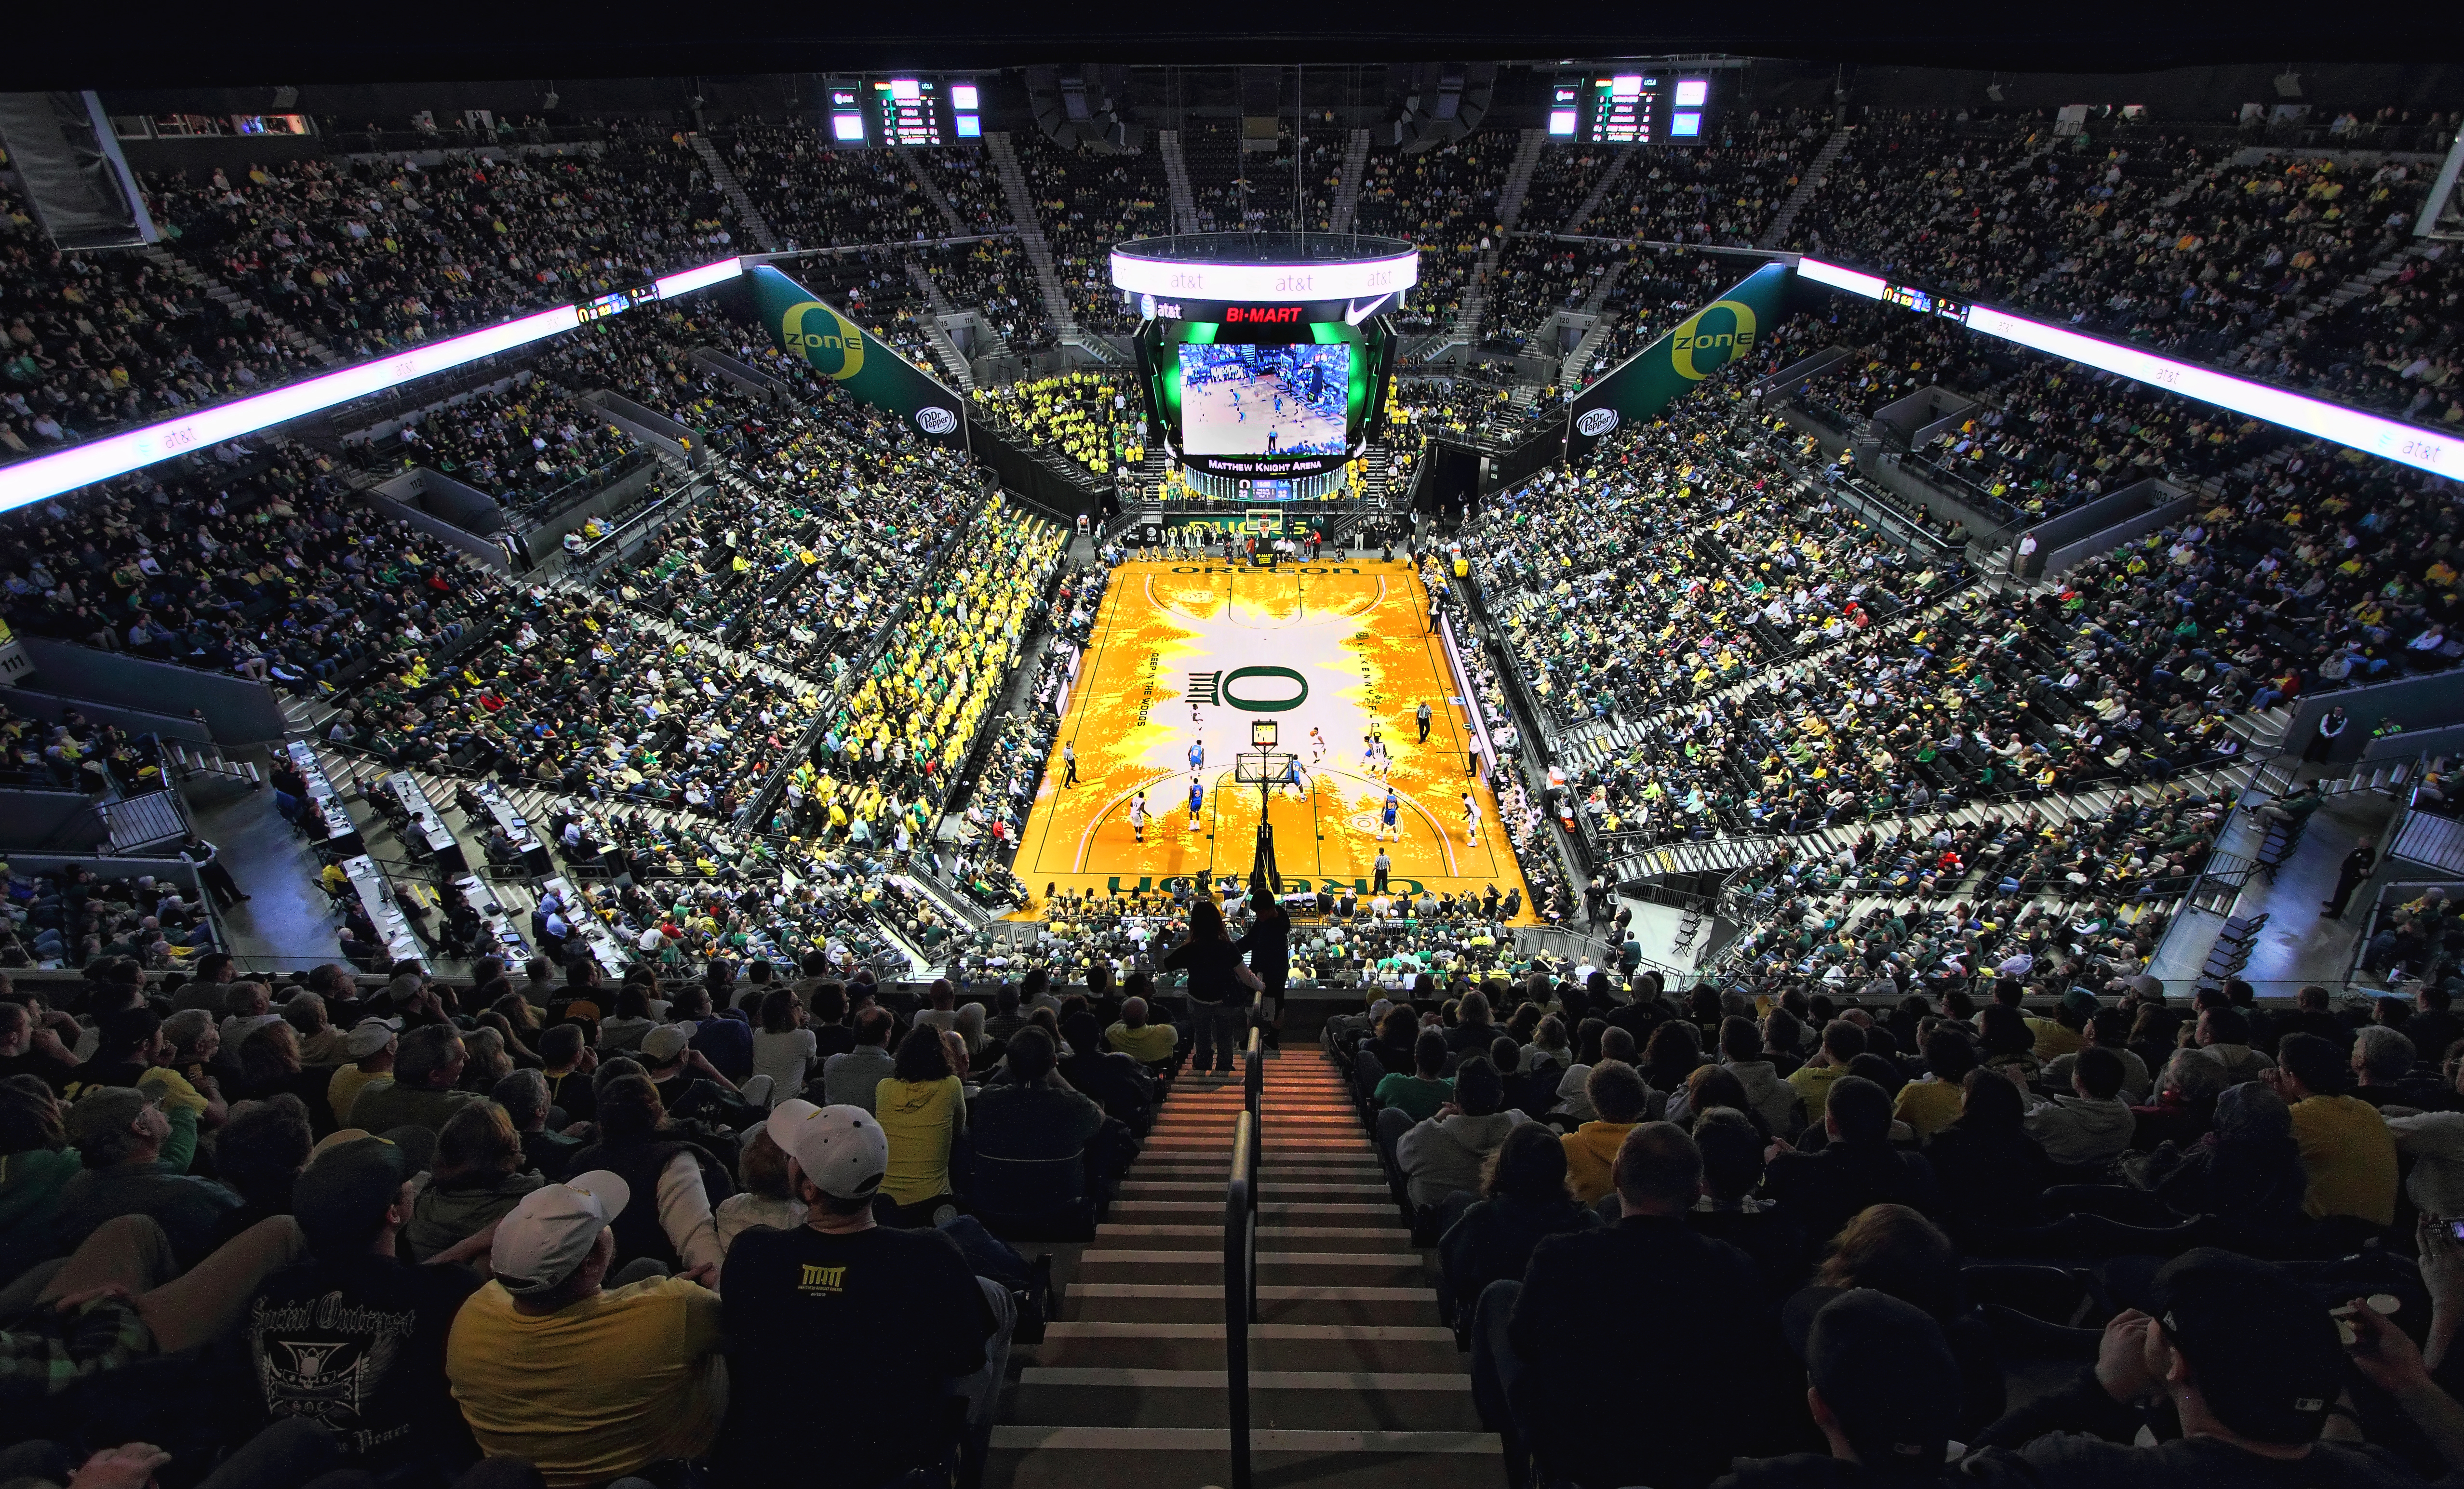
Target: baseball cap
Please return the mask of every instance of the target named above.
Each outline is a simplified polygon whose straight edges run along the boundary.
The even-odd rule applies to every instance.
[[[601,1232],[622,1213],[629,1199],[629,1188],[617,1173],[596,1169],[529,1193],[499,1223],[492,1247],[490,1268],[499,1285],[517,1296],[545,1292],[567,1281],[591,1252]]]
[[[845,1200],[868,1198],[876,1192],[885,1173],[888,1155],[886,1135],[874,1116],[852,1105],[818,1106],[798,1097],[781,1103],[767,1118],[766,1130],[774,1143],[795,1159],[800,1169],[824,1193]]]
[[[394,1143],[363,1132],[319,1146],[295,1181],[292,1211],[312,1249],[323,1254],[340,1255],[364,1248],[381,1228],[385,1211],[399,1199],[402,1184],[414,1172],[407,1154]]]
[[[64,1124],[70,1142],[83,1148],[107,1134],[126,1131],[136,1121],[140,1113],[154,1103],[152,1097],[136,1087],[103,1086],[88,1092],[66,1110]]]
[[[2273,1443],[2303,1443],[2316,1439],[2346,1375],[2346,1361],[2335,1325],[2324,1305],[2310,1297],[2291,1276],[2274,1265],[2214,1247],[2189,1250],[2165,1266],[2153,1279],[2148,1310],[2189,1360],[2209,1407],[2225,1425],[2243,1435]]]
[[[1960,1369],[1939,1324],[1920,1307],[1877,1289],[1808,1287],[1795,1295],[1783,1309],[1783,1327],[1816,1390],[1839,1420],[1842,1431],[1867,1468],[1929,1476],[1941,1471],[1965,1392]]]
[[[641,1052],[648,1062],[663,1064],[674,1060],[683,1054],[697,1031],[695,1025],[689,1023],[674,1023],[655,1027],[645,1033],[640,1046]]]
[[[365,1059],[384,1050],[394,1038],[395,1030],[385,1019],[367,1018],[361,1021],[350,1030],[345,1039],[345,1047],[348,1057],[354,1061]]]
[[[2060,1000],[2062,1006],[2084,1017],[2092,1018],[2100,1011],[2101,1005],[2095,994],[2083,988],[2074,987],[2063,994]]]

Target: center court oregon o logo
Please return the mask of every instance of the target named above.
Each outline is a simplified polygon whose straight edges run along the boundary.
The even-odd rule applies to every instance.
[[[861,329],[838,312],[817,300],[805,300],[790,306],[781,316],[781,339],[783,345],[836,381],[847,381],[862,369],[865,352]],[[815,311],[826,318],[825,328],[805,329]]]
[[[1293,668],[1277,666],[1251,666],[1225,672],[1190,673],[1188,694],[1192,704],[1227,704],[1234,709],[1255,712],[1281,712],[1296,708],[1309,697],[1309,689],[1307,677]],[[1251,678],[1277,679],[1288,682],[1296,690],[1288,696],[1260,698],[1242,696],[1235,685]]]
[[[1721,299],[1710,304],[1681,324],[1672,335],[1670,357],[1672,370],[1688,381],[1699,381],[1735,358],[1750,350],[1756,338],[1757,318],[1752,306],[1736,299]],[[1727,329],[1717,329],[1722,318],[1731,322]],[[1705,319],[1711,319],[1713,329],[1705,329]],[[1715,315],[1726,311],[1726,318]]]

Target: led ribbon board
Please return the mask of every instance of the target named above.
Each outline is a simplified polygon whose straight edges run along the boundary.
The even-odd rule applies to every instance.
[[[2334,403],[1986,306],[1936,302],[1935,313],[1963,323],[1971,330],[2452,479],[2464,480],[2464,437],[2435,432]],[[1880,276],[1808,257],[1799,260],[1796,272],[1806,279],[1867,298],[1905,303],[1888,292],[1898,288]]]
[[[1231,263],[1142,256],[1114,250],[1110,262],[1113,286],[1134,295],[1225,303],[1287,303],[1346,299],[1367,300],[1395,294],[1417,284],[1418,250],[1382,257],[1332,262]]]
[[[313,378],[0,468],[0,511],[12,510],[156,463],[229,441],[574,329],[583,321],[583,306],[566,305],[392,354]],[[656,279],[657,298],[665,299],[733,278],[743,271],[739,260],[732,257]],[[611,311],[595,299],[593,319],[649,301],[649,296],[637,296]]]

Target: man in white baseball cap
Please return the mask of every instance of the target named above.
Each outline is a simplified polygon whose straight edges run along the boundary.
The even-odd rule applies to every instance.
[[[945,1398],[964,1395],[970,1431],[983,1433],[1006,1361],[1015,1310],[1005,1288],[976,1277],[956,1243],[939,1230],[895,1230],[876,1224],[872,1207],[888,1164],[888,1140],[874,1115],[853,1106],[817,1106],[799,1098],[782,1102],[768,1117],[764,1131],[790,1159],[789,1184],[807,1208],[807,1224],[791,1231],[754,1228],[739,1235],[728,1255],[725,1316],[732,1393],[730,1421],[720,1450],[729,1483],[798,1483],[811,1475],[816,1443],[828,1443],[833,1481],[878,1484],[943,1463],[954,1447]]]
[[[398,1041],[394,1021],[370,1017],[360,1021],[345,1035],[345,1053],[349,1062],[337,1066],[327,1084],[326,1098],[337,1122],[345,1124],[361,1090],[372,1082],[392,1077]]]
[[[455,1319],[445,1360],[452,1393],[487,1456],[527,1457],[539,1467],[551,1489],[576,1489],[707,1454],[726,1414],[728,1389],[718,1298],[693,1278],[670,1278],[652,1264],[637,1263],[605,1287],[615,1245],[608,1226],[632,1199],[626,1182],[614,1172],[598,1169],[533,1192],[499,1221],[489,1259],[494,1281],[473,1294]]]
[[[710,1120],[740,1130],[763,1119],[772,1086],[771,1078],[758,1076],[742,1090],[692,1044],[699,1027],[691,1021],[656,1025],[645,1034],[637,1051],[646,1074],[658,1088],[662,1103],[671,1116]]]

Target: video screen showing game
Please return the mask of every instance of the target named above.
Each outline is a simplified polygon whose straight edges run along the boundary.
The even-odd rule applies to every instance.
[[[1346,449],[1351,344],[1205,344],[1186,342],[1179,344],[1184,453],[1195,456],[1265,456],[1339,455]]]

